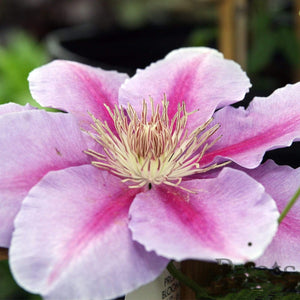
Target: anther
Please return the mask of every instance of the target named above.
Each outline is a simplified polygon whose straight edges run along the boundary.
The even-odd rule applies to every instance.
[[[219,127],[217,124],[209,128],[212,118],[194,130],[190,133],[188,132],[187,123],[189,115],[198,111],[187,112],[185,103],[178,104],[177,111],[171,120],[168,118],[168,110],[169,102],[164,98],[161,105],[161,113],[159,105],[154,106],[154,101],[150,97],[151,115],[148,115],[149,111],[145,99],[142,104],[142,108],[141,117],[139,118],[133,107],[129,104],[125,113],[124,109],[116,106],[112,109],[105,105],[108,112],[114,123],[114,131],[105,123],[91,115],[93,122],[91,126],[97,134],[89,132],[89,134],[92,138],[103,147],[103,154],[90,149],[84,152],[97,160],[91,163],[95,166],[107,170],[120,177],[123,182],[128,182],[130,188],[140,188],[148,185],[149,191],[154,185],[165,184],[178,187],[184,190],[187,190],[180,185],[183,177],[205,172],[226,165],[228,162],[221,164],[213,164],[209,166],[200,167],[200,162],[205,152],[217,142],[220,137],[215,138],[211,141],[210,137],[216,133]]]

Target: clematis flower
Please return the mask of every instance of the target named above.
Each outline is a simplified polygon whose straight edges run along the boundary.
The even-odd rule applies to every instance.
[[[258,258],[270,243],[277,230],[278,211],[272,193],[268,193],[260,182],[261,177],[249,175],[244,170],[258,168],[266,150],[288,146],[300,137],[300,117],[299,84],[289,85],[276,91],[267,98],[255,98],[247,109],[228,106],[243,99],[250,86],[249,79],[237,64],[224,58],[218,51],[206,48],[184,48],[172,52],[163,59],[136,73],[131,79],[125,74],[104,70],[69,61],[55,61],[33,71],[29,77],[30,88],[33,98],[43,106],[58,108],[67,113],[56,113],[8,104],[0,107],[1,175],[0,246],[8,247],[11,270],[17,282],[28,291],[41,294],[48,299],[109,299],[129,292],[155,279],[172,259],[179,261],[187,259],[214,260],[221,257],[240,263]],[[230,165],[239,164],[240,170]]]
[[[299,258],[300,248],[299,238],[300,234],[300,203],[298,200],[289,212],[281,222],[277,232],[270,245],[268,246],[263,255],[256,260],[256,265],[271,268],[277,267],[284,271],[300,271],[300,262]],[[255,179],[264,185],[267,193],[272,196],[275,201],[280,212],[282,212],[295,192],[299,188],[300,178],[300,168],[294,169],[288,166],[279,166],[270,160],[257,168],[252,170],[248,170],[247,173]]]

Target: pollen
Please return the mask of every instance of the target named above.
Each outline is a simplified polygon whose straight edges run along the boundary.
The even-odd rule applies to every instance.
[[[214,164],[203,167],[200,166],[200,162],[205,152],[217,142],[220,137],[214,139],[210,139],[216,132],[221,125],[217,124],[208,128],[212,118],[191,132],[189,133],[187,128],[188,116],[195,112],[187,113],[185,102],[179,103],[175,115],[170,119],[168,115],[168,109],[169,103],[165,98],[160,105],[154,106],[153,100],[150,98],[151,113],[149,114],[147,105],[145,99],[142,103],[142,111],[140,117],[129,103],[126,110],[122,107],[115,106],[113,110],[106,105],[105,106],[114,124],[114,128],[110,128],[106,121],[102,121],[91,115],[93,122],[91,125],[94,131],[87,132],[93,139],[102,146],[104,151],[100,153],[90,149],[84,152],[94,157],[97,161],[92,161],[92,165],[110,172],[120,177],[123,182],[128,182],[130,188],[138,188],[164,184],[172,186],[178,186],[184,189],[180,184],[183,178],[194,174],[203,173],[226,164]]]

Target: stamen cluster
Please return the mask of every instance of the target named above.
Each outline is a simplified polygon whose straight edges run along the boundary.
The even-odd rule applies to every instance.
[[[104,155],[90,149],[85,152],[98,160],[91,163],[95,166],[104,169],[122,178],[122,182],[130,182],[130,188],[138,188],[148,185],[153,185],[165,184],[173,186],[179,186],[183,177],[205,172],[223,165],[214,164],[207,167],[201,168],[199,163],[204,154],[219,138],[208,143],[208,139],[219,129],[219,123],[208,129],[207,128],[211,122],[212,118],[188,134],[186,126],[187,124],[188,116],[194,112],[188,113],[184,102],[178,105],[177,112],[170,121],[168,114],[168,109],[169,103],[165,98],[162,102],[163,105],[154,107],[153,100],[150,98],[151,106],[151,116],[148,118],[148,108],[144,99],[140,118],[131,105],[125,110],[116,106],[111,110],[106,104],[105,106],[114,122],[114,128],[110,128],[107,123],[100,120],[91,115],[93,122],[91,126],[97,133],[89,132],[90,136],[98,142],[104,148]]]

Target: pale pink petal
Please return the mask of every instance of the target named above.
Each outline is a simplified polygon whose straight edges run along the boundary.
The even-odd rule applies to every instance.
[[[236,102],[243,99],[248,90],[251,85],[246,75],[236,63],[232,61],[223,59],[222,54],[213,49],[205,48],[184,48],[174,51],[167,55],[164,59],[152,64],[144,70],[138,70],[135,76],[125,81],[120,90],[119,99],[120,104],[126,107],[129,102],[137,112],[141,112],[143,98],[150,105],[149,97],[153,98],[154,104],[161,104],[161,100],[166,96],[167,100],[170,101],[169,114],[172,117],[177,110],[177,103],[185,101],[188,113],[197,110],[199,112],[192,114],[189,118],[189,125],[191,129],[203,123],[209,119],[216,108]]]
[[[78,63],[69,61],[58,60],[50,63],[35,70],[30,73],[29,78],[30,90],[34,99],[43,106],[55,108],[70,112],[76,116],[80,121],[80,126],[90,130],[89,124],[92,122],[88,112],[94,114],[96,117],[107,120],[110,125],[111,119],[106,109],[103,104],[107,104],[111,108],[118,103],[118,91],[120,86],[128,76],[125,74],[114,71],[108,71]]]
[[[277,233],[265,252],[255,263],[259,266],[264,266],[271,268],[277,263],[280,267],[281,270],[292,271],[300,271],[300,201],[298,200],[280,224]],[[270,160],[264,164],[253,170],[248,170],[247,173],[264,185],[266,192],[272,196],[276,203],[281,213],[289,201],[300,186],[300,168],[296,169],[286,166],[279,166]]]
[[[0,105],[0,116],[3,115],[10,113],[12,113],[16,112],[29,110],[33,109],[37,109],[35,108],[29,104],[26,104],[25,106],[10,102],[11,103],[7,103]]]
[[[19,209],[21,202],[28,192],[47,172],[72,166],[90,163],[90,158],[82,152],[88,148],[74,117],[71,115],[63,113],[50,113],[40,110],[30,110],[21,112],[8,114],[0,116],[0,157],[1,161],[0,178],[0,246],[4,247],[8,247],[10,242],[14,218]]]
[[[143,244],[148,251],[154,250],[159,255],[177,260],[191,259],[212,260],[219,258],[226,258],[238,263],[257,258],[264,250],[270,242],[276,231],[278,214],[275,203],[269,195],[265,193],[263,186],[244,173],[230,168],[224,168],[217,178],[186,181],[182,183],[183,187],[198,192],[194,193],[185,192],[177,188],[165,188],[161,187],[155,188],[146,193],[138,194],[130,209],[130,228],[133,233],[133,239]]]
[[[216,135],[221,135],[222,137],[204,156],[201,161],[203,165],[212,162],[218,155],[229,159],[244,167],[251,168],[257,167],[260,163],[265,152],[272,149],[288,146],[294,141],[300,140],[300,83],[292,85],[288,85],[285,87],[277,90],[267,98],[258,97],[254,99],[247,110],[241,108],[237,109],[230,107],[223,108],[215,114],[215,123],[219,123],[222,127],[217,131]]]
[[[129,207],[138,190],[134,189],[129,190],[119,179],[90,165],[70,168],[49,173],[32,189],[24,201],[15,223],[16,229],[14,233],[10,250],[10,263],[14,277],[18,283],[28,291],[41,294],[48,299],[111,299],[126,293],[156,278],[166,266],[168,260],[146,251],[143,246],[133,241],[128,226],[128,213]]]

